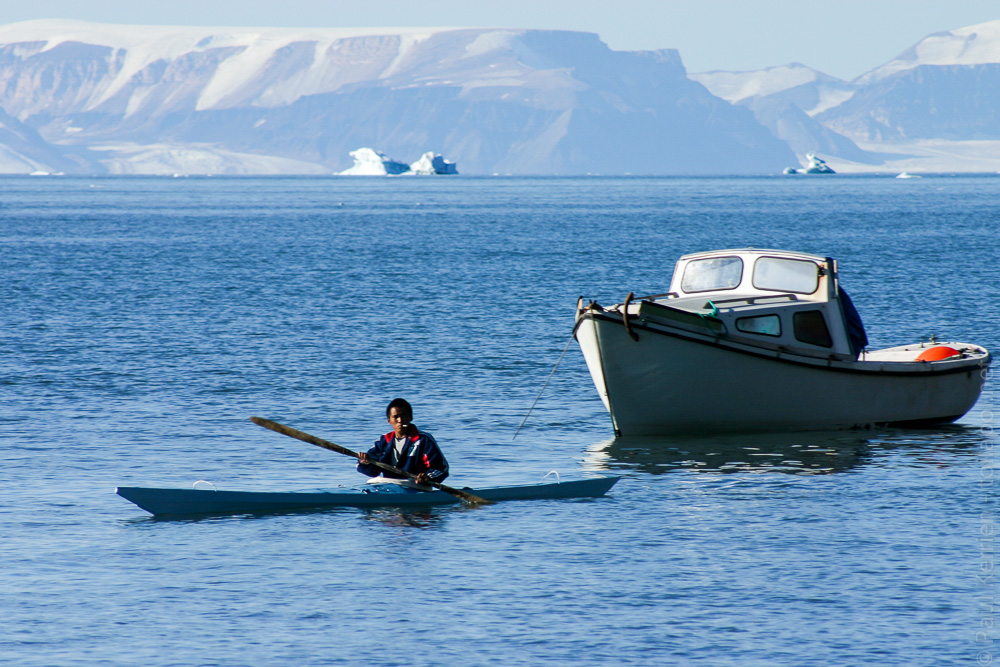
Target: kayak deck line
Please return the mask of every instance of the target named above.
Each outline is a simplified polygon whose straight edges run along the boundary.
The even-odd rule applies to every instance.
[[[179,515],[261,513],[344,507],[362,508],[391,507],[413,508],[461,504],[461,500],[453,495],[440,491],[401,493],[325,492],[274,492],[228,491],[199,488],[188,489],[137,487],[118,487],[115,493],[155,516]],[[601,497],[620,479],[617,475],[552,483],[473,489],[468,490],[491,502],[522,500],[545,500]]]

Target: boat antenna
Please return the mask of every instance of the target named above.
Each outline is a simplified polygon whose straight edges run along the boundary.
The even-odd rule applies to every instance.
[[[524,425],[548,384],[551,378],[557,369],[574,338],[574,335],[571,335],[551,372],[550,372],[543,385],[538,395],[535,399],[521,423],[512,438],[512,442],[514,440]]]

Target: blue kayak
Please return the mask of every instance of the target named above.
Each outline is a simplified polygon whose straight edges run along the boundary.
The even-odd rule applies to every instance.
[[[116,493],[156,516],[175,515],[263,513],[342,507],[368,508],[379,507],[419,508],[433,506],[461,504],[461,499],[439,490],[410,493],[312,492],[260,492],[132,487],[117,487]],[[552,483],[465,490],[489,501],[534,500],[602,497],[621,478],[614,476]]]

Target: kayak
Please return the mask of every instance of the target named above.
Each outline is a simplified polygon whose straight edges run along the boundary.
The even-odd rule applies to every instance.
[[[343,507],[365,508],[386,507],[422,508],[431,506],[460,504],[462,500],[443,491],[404,493],[322,492],[261,492],[135,487],[118,487],[115,492],[155,516],[173,515],[264,513]],[[464,490],[492,502],[519,500],[530,500],[592,498],[603,496],[620,478],[616,476],[540,484]]]

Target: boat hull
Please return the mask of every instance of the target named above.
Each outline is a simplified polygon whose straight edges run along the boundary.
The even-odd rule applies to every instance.
[[[580,318],[575,332],[595,383],[619,435],[659,435],[677,433],[765,432],[865,427],[873,425],[918,423],[925,424],[952,422],[970,410],[980,395],[990,357],[932,363],[882,363],[809,359],[779,351],[755,350],[725,341],[722,336],[630,324],[638,340],[629,335],[620,317],[601,313],[585,313]]]
[[[288,512],[339,507],[369,508],[382,507],[418,508],[462,503],[460,499],[442,491],[414,493],[310,492],[260,492],[134,487],[118,487],[116,493],[155,516],[176,515],[262,513]],[[546,484],[489,488],[469,491],[487,500],[495,502],[518,500],[589,498],[602,496],[618,481],[619,477],[603,477]]]

